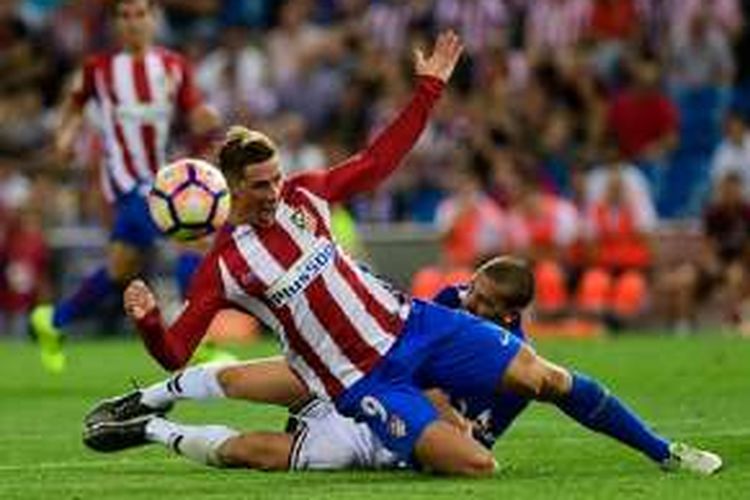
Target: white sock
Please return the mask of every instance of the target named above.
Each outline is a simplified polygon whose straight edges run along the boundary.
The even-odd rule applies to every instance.
[[[153,408],[161,408],[180,399],[202,400],[220,398],[224,398],[225,394],[217,378],[220,371],[235,363],[208,363],[190,367],[163,381],[142,389],[142,403]]]
[[[228,427],[212,425],[204,426],[192,426],[180,424],[156,417],[150,420],[146,427],[146,436],[149,441],[160,443],[169,449],[195,462],[205,465],[220,467],[224,466],[218,455],[218,451],[224,442],[233,437],[238,436],[239,432]]]

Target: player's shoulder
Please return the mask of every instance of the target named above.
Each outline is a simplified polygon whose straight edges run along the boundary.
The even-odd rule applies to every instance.
[[[282,188],[282,196],[286,195],[288,197],[294,194],[298,194],[303,191],[306,185],[306,180],[307,176],[303,173],[298,173],[291,175],[285,179]]]
[[[103,51],[91,54],[87,56],[83,60],[82,67],[85,70],[97,69],[102,68],[106,65],[109,64],[116,54],[115,52],[110,50],[111,51]]]
[[[468,289],[468,285],[464,284],[455,284],[446,286],[439,291],[433,298],[432,301],[447,308],[457,309],[462,307],[462,298]]]
[[[162,46],[154,46],[152,50],[159,57],[169,66],[173,66],[181,68],[187,67],[189,64],[189,60],[184,54],[169,48]]]

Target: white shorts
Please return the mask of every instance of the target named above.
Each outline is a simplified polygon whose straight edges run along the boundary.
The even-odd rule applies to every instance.
[[[290,470],[329,470],[352,469],[383,469],[403,467],[394,454],[385,448],[365,424],[361,424],[339,414],[332,403],[315,398],[295,415],[297,426],[294,432],[294,439],[290,459]]]

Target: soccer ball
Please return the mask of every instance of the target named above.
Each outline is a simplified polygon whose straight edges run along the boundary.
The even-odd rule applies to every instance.
[[[152,188],[148,196],[148,203],[151,216],[157,227],[167,236],[184,241],[194,240],[210,234],[226,222],[230,208],[230,198],[227,183],[221,172],[208,162],[197,159],[187,158],[178,160],[164,167],[158,171]]]

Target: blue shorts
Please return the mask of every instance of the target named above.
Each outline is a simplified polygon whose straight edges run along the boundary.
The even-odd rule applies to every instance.
[[[451,309],[415,299],[408,319],[396,344],[380,363],[367,375],[341,394],[335,401],[338,410],[345,415],[366,423],[386,447],[398,454],[401,459],[411,460],[415,444],[427,426],[438,419],[437,411],[423,393],[423,389],[437,387],[454,394],[492,398],[497,392],[499,383],[509,364],[524,343],[493,323],[479,319],[465,312]]]
[[[151,218],[145,196],[135,190],[127,194],[120,196],[115,203],[115,216],[114,225],[110,237],[110,241],[128,244],[142,250],[150,248],[161,234]]]

